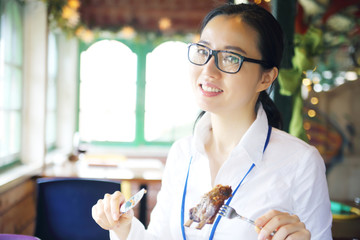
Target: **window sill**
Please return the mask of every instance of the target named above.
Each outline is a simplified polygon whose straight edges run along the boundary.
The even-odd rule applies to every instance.
[[[0,184],[0,193],[2,193],[21,183],[30,178],[40,174],[42,170],[42,165],[38,163],[36,164],[26,164],[12,168],[3,173],[1,173]]]
[[[124,147],[98,146],[91,145],[89,148],[87,153],[92,154],[100,154],[104,153],[111,154],[118,154],[123,155],[127,157],[155,157],[166,158],[170,147],[162,147],[146,146],[131,148],[133,147]]]

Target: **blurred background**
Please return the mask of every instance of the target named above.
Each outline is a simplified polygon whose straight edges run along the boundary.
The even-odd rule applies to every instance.
[[[146,225],[149,220],[149,215],[155,203],[168,150],[174,141],[192,133],[193,125],[199,111],[194,103],[188,79],[186,49],[189,42],[197,41],[199,27],[205,14],[215,7],[228,2],[235,3],[249,2],[258,4],[274,14],[282,26],[286,37],[284,58],[278,80],[271,95],[283,114],[285,125],[284,130],[316,146],[325,160],[330,196],[331,200],[359,209],[360,201],[360,80],[360,0],[252,0],[246,1],[202,0],[0,0],[0,229],[0,233],[17,233],[33,235],[36,218],[36,180],[41,177],[114,179],[120,182],[122,190],[129,196],[143,186],[150,192],[135,212]],[[360,237],[358,215],[345,211],[334,213],[333,235],[340,238]]]

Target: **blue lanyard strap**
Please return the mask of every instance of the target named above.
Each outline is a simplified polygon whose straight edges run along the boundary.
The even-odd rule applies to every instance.
[[[182,201],[181,212],[181,228],[183,239],[184,240],[186,240],[185,230],[184,223],[185,202],[186,196],[188,179],[189,175],[190,167],[192,161],[192,157],[191,156],[189,163],[187,175],[185,183]],[[255,166],[255,164],[253,163],[238,185],[234,191],[233,192],[231,197],[227,200],[226,204],[229,205],[233,197],[237,191],[244,180]],[[217,226],[222,216],[218,215],[213,226],[209,239],[210,240],[212,240],[214,236]],[[269,125],[267,136],[264,147],[263,152],[264,153],[268,145],[270,139],[272,127],[270,126]]]
[[[183,239],[186,240],[185,232],[184,221],[185,204],[186,193],[187,191],[187,186],[189,174],[190,167],[192,160],[192,155],[189,162],[189,163],[187,175],[184,188],[183,196],[182,200],[181,213],[181,227]]]

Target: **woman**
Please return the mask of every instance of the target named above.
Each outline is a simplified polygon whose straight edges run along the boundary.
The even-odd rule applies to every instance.
[[[102,228],[110,230],[111,239],[269,239],[277,240],[288,239],[331,239],[331,212],[323,160],[316,149],[284,132],[277,129],[281,124],[279,114],[266,91],[277,77],[283,49],[282,34],[280,26],[270,13],[256,5],[239,4],[241,5],[225,5],[210,12],[204,20],[201,32],[200,42],[189,45],[189,60],[191,64],[191,82],[199,107],[204,110],[196,124],[193,136],[176,141],[170,151],[166,165],[161,189],[147,230],[133,215],[132,210],[119,218],[119,207],[125,200],[121,193],[108,194],[93,207],[93,218]],[[182,226],[189,216],[189,209],[195,206],[200,200],[202,195],[218,184],[229,185],[235,190],[230,204],[238,213],[255,220],[257,228],[244,221],[237,219],[229,219],[219,216],[214,224],[206,224],[202,230]],[[276,230],[275,236],[270,235]]]

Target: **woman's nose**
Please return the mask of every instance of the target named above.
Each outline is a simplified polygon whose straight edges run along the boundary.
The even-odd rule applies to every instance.
[[[203,71],[204,71],[209,75],[213,75],[220,74],[220,70],[218,69],[216,65],[215,56],[211,56],[211,57],[207,63],[203,66]]]

